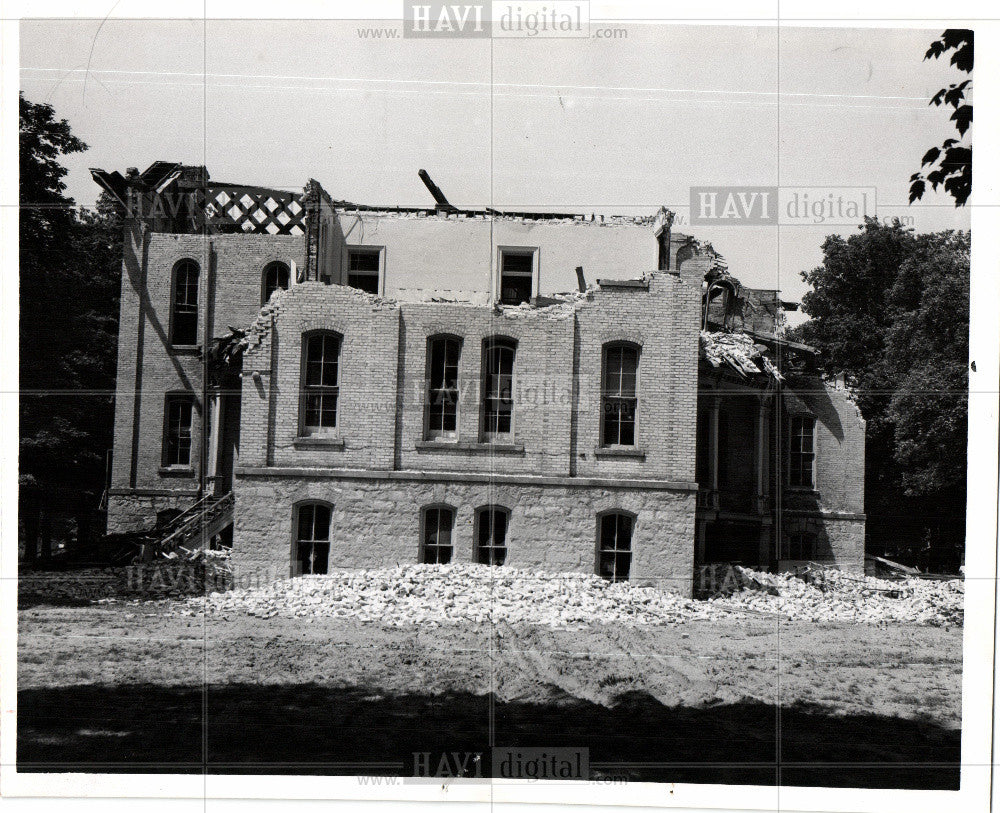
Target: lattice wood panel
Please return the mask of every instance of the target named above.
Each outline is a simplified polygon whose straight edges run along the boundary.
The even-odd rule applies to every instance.
[[[240,230],[247,233],[302,235],[305,231],[305,211],[301,201],[301,195],[248,187],[215,187],[209,186],[199,191],[199,204],[204,210],[207,224],[214,226],[233,224]]]

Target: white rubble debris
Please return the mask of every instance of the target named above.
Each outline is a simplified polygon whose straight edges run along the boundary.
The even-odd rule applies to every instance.
[[[767,349],[764,345],[756,344],[751,336],[743,333],[734,333],[703,331],[700,334],[700,346],[703,357],[715,368],[727,364],[743,376],[765,373],[777,380],[783,380],[779,371],[767,354]]]
[[[810,567],[800,574],[759,572],[737,567],[744,588],[730,595],[711,599],[710,603],[716,607],[772,613],[792,619],[820,622],[837,621],[872,624],[901,622],[940,626],[957,626],[963,624],[964,606],[964,581],[960,579],[938,580],[911,578],[897,581],[848,574],[833,568]]]
[[[738,592],[702,601],[683,598],[661,589],[607,581],[596,576],[581,574],[552,574],[468,564],[445,565],[410,565],[385,569],[336,571],[328,575],[298,577],[255,588],[212,593],[173,605],[170,615],[224,617],[244,614],[258,617],[350,618],[393,626],[465,623],[505,623],[557,627],[595,623],[619,623],[633,625],[670,625],[698,619],[768,617],[820,621],[867,623],[909,622],[932,625],[961,625],[964,588],[960,580],[937,582],[914,579],[898,582],[848,576],[831,570],[810,577],[814,584],[792,575],[760,573],[739,568]]]

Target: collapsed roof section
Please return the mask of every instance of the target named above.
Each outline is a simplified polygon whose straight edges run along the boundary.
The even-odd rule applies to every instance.
[[[814,373],[817,351],[813,347],[785,339],[785,312],[797,310],[799,304],[782,299],[778,289],[758,289],[746,287],[730,273],[724,259],[708,244],[700,244],[701,249],[713,257],[714,262],[704,276],[702,326],[700,342],[700,358],[713,368],[723,368],[735,372],[741,379],[767,383],[784,380],[787,373]]]
[[[120,172],[91,168],[92,177],[122,208],[126,217],[146,220],[154,231],[173,233],[221,234],[241,233],[302,235],[306,233],[310,199],[314,194],[329,210],[352,213],[368,213],[420,217],[437,216],[460,219],[511,219],[531,221],[569,221],[599,225],[629,225],[656,226],[664,221],[665,208],[653,215],[602,215],[544,211],[508,211],[489,207],[464,209],[451,204],[426,171],[421,169],[418,174],[435,201],[435,206],[395,206],[363,204],[331,197],[316,180],[310,179],[302,192],[250,185],[211,181],[207,168],[157,160],[141,173],[135,168],[128,169],[124,177]]]
[[[279,235],[304,235],[306,227],[306,209],[302,194],[271,188],[211,181],[206,167],[156,161],[142,173],[131,167],[123,177],[120,172],[91,168],[92,178],[122,207],[126,218],[146,221],[154,231],[173,233],[219,234],[249,233]]]
[[[783,377],[776,364],[769,356],[769,347],[756,343],[750,335],[740,332],[734,333],[702,331],[700,338],[700,357],[709,363],[714,368],[726,367],[733,370],[743,379],[757,378],[763,375],[782,382]]]

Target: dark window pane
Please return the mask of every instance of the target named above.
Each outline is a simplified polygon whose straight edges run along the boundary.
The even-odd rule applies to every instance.
[[[262,294],[262,304],[267,302],[276,289],[281,289],[285,290],[289,287],[290,275],[290,269],[283,263],[271,263],[265,268],[264,275],[264,282]]]
[[[349,272],[371,272],[378,273],[380,264],[380,251],[376,250],[349,250]]]
[[[180,345],[193,345],[197,344],[197,312],[186,312],[176,311],[174,319],[174,331],[173,344]]]
[[[485,546],[489,544],[490,538],[490,512],[485,510],[480,512],[479,516],[478,541],[481,546]]]
[[[312,573],[317,574],[324,574],[328,572],[329,543],[317,543],[313,545],[313,562]]]
[[[348,275],[348,286],[374,295],[378,295],[379,283],[379,278],[377,274],[356,274],[352,273]]]
[[[601,548],[608,549],[613,547],[616,531],[616,518],[614,514],[609,514],[602,517],[601,526]]]
[[[314,507],[314,520],[313,539],[318,540],[328,540],[330,527],[330,508],[320,505]]]
[[[451,538],[453,519],[453,515],[451,511],[446,509],[439,510],[439,527],[438,544],[451,546]]]
[[[165,421],[165,440],[164,461],[165,465],[190,465],[191,437],[192,403],[190,399],[185,396],[172,396],[167,401]]]
[[[500,298],[502,303],[514,305],[529,301],[532,295],[533,287],[533,273],[534,257],[533,253],[517,252],[503,252],[501,259],[500,288]]]
[[[598,574],[613,581],[625,581],[629,577],[631,554],[632,517],[622,513],[612,513],[601,516],[598,564]]]
[[[304,505],[299,508],[298,540],[313,540],[314,511],[314,506],[310,505]]]

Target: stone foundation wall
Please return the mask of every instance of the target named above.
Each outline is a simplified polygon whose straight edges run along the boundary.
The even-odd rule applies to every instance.
[[[526,478],[495,479],[451,476],[434,479],[425,474],[395,473],[391,477],[295,473],[285,475],[259,471],[237,475],[234,543],[232,562],[237,585],[290,575],[293,552],[293,507],[301,501],[320,500],[332,505],[330,568],[386,567],[420,561],[422,507],[445,504],[456,510],[452,562],[474,562],[474,519],[476,509],[491,504],[510,509],[506,566],[555,572],[596,572],[598,514],[615,508],[635,514],[630,581],[654,584],[689,596],[692,584],[695,493],[686,487],[630,488],[592,481],[587,484],[532,483]]]
[[[125,533],[149,530],[156,526],[158,512],[169,510],[183,511],[195,502],[196,496],[181,494],[161,494],[153,495],[131,494],[113,494],[108,497],[107,530],[108,534]]]
[[[865,516],[825,516],[821,514],[786,515],[783,521],[783,535],[786,540],[793,534],[810,534],[815,538],[816,552],[812,560],[837,567],[843,571],[859,575],[864,575],[865,539]]]

